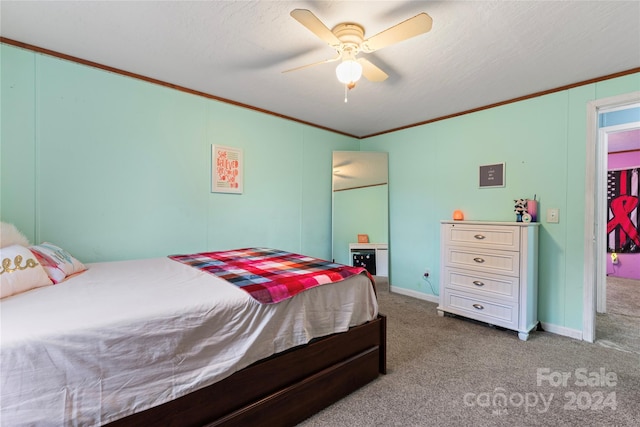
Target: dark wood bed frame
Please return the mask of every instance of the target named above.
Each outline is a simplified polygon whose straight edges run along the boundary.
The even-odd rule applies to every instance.
[[[155,426],[292,426],[304,420],[378,377],[380,373],[386,373],[386,316],[380,315],[374,320],[345,332],[332,335],[276,355],[252,365],[219,382],[164,404],[110,423],[108,427]]]

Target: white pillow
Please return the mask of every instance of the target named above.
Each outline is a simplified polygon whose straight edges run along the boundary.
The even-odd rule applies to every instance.
[[[53,282],[57,284],[61,282],[67,277],[73,274],[87,270],[83,264],[62,248],[47,242],[41,244],[29,247]]]
[[[3,298],[43,286],[51,285],[52,283],[47,274],[32,252],[28,249],[19,245],[13,245],[4,248],[0,248],[0,298]]]
[[[14,225],[9,223],[1,222],[0,225],[0,248],[9,246],[14,245],[20,245],[25,247],[29,246],[28,240]]]

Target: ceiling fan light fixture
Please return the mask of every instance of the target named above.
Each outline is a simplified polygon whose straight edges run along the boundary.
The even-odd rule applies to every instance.
[[[346,85],[350,84],[354,84],[361,78],[362,74],[362,67],[359,63],[354,60],[349,59],[342,62],[338,65],[336,69],[336,73],[338,80],[342,83]]]

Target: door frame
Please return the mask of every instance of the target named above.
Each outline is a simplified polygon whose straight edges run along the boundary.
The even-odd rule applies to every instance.
[[[609,136],[616,133],[640,129],[640,121],[632,122],[599,128],[597,146],[597,155],[601,157],[605,161],[598,161],[598,169],[596,173],[598,176],[598,187],[596,192],[597,202],[597,213],[596,224],[603,224],[597,235],[602,244],[596,244],[596,254],[606,254],[608,250],[606,234],[606,225],[608,222],[608,207],[606,202],[607,188],[606,176],[609,169],[608,165],[609,143]],[[596,313],[606,313],[607,301],[606,296],[607,282],[606,275],[607,261],[606,256],[597,259],[597,268],[602,270],[603,274],[597,274],[596,281]],[[612,111],[607,108],[607,112]]]
[[[588,342],[595,342],[595,321],[598,296],[598,289],[602,290],[606,279],[606,258],[600,255],[606,252],[606,209],[605,196],[606,192],[607,144],[606,137],[602,136],[599,127],[599,114],[606,110],[611,110],[633,105],[640,102],[640,91],[592,101],[587,104],[587,122],[585,188],[584,274],[583,291],[583,326],[582,339]]]

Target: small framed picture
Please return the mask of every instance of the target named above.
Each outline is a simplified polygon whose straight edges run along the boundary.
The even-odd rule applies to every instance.
[[[505,162],[501,163],[487,165],[483,165],[479,167],[479,188],[496,187],[505,187]]]
[[[243,153],[241,149],[217,145],[212,145],[212,151],[211,172],[212,176],[211,187],[211,192],[230,193],[242,194],[243,190]]]

